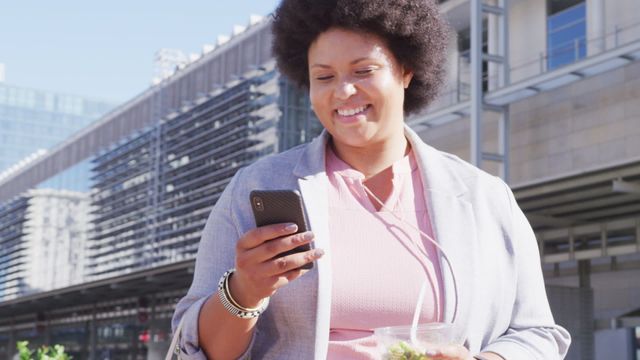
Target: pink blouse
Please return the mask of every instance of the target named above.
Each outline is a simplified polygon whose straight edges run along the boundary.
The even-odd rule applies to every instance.
[[[424,301],[420,319],[421,323],[438,321],[442,320],[442,284],[437,249],[417,231],[406,223],[412,224],[433,238],[420,174],[412,152],[392,165],[393,179],[393,190],[384,204],[405,222],[400,221],[384,209],[377,211],[363,187],[364,175],[351,167],[336,156],[328,145],[326,169],[330,180],[329,197],[329,224],[333,279],[330,334],[328,359],[377,359],[381,357],[373,337],[373,329],[377,327],[411,324],[415,306],[423,281],[427,280],[429,285]]]

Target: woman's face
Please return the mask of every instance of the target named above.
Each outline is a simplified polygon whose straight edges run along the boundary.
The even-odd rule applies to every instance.
[[[411,79],[412,73],[403,69],[382,39],[375,35],[338,28],[332,28],[319,35],[311,45],[308,52],[311,103],[318,118],[332,136],[335,144],[362,148],[391,139],[395,136],[403,136],[403,113],[404,91]]]

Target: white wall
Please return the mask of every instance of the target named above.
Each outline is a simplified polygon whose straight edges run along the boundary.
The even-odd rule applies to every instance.
[[[607,48],[615,47],[616,37],[616,25],[619,29],[617,40],[619,45],[640,39],[640,2],[637,0],[626,0],[604,1],[605,3],[604,26],[607,37]]]
[[[586,0],[586,3],[587,51],[588,56],[600,53],[605,50],[605,0]]]
[[[540,73],[540,54],[546,51],[546,0],[529,0],[512,2],[510,6],[509,23],[510,32],[509,35],[509,49],[510,65],[512,70],[511,75],[511,81],[512,83]]]

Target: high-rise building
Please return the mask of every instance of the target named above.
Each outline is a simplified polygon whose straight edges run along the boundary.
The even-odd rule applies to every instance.
[[[43,153],[69,137],[74,133],[98,119],[115,105],[107,102],[87,99],[80,96],[68,95],[10,85],[0,81],[0,182],[17,170],[25,163],[24,159]],[[83,167],[85,175],[78,173],[64,175],[64,182],[59,178],[50,180],[48,186],[78,190],[88,190],[88,185],[86,173],[88,166]]]
[[[88,194],[61,190],[37,189],[29,192],[0,207],[0,301],[12,299],[28,294],[69,286],[84,281],[84,252],[90,214]]]

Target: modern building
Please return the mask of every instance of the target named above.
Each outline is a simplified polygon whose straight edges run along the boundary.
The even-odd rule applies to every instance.
[[[171,113],[159,123],[94,158],[94,184],[92,199],[95,210],[94,226],[88,252],[88,273],[91,279],[110,277],[143,269],[195,258],[202,230],[212,207],[236,171],[263,156],[277,152],[280,140],[278,129],[282,114],[279,104],[281,80],[271,64],[250,72],[177,112]],[[310,121],[298,117],[298,122],[302,124]]]
[[[84,98],[79,96],[69,95],[15,86],[0,82],[0,182],[19,172],[21,168],[29,163],[27,159],[34,160],[47,152],[51,148],[60,143],[77,131],[85,127],[102,116],[115,105],[111,103]],[[85,166],[73,173],[49,181],[44,187],[51,187],[64,188],[71,190],[87,190],[89,186],[86,173],[89,166]]]
[[[87,194],[61,190],[37,189],[29,192],[0,207],[0,301],[5,301],[29,294],[70,286],[84,281],[84,251],[89,228],[89,198]]]
[[[637,341],[640,323],[640,201],[640,108],[637,99],[640,88],[640,19],[633,0],[498,0],[482,5],[476,0],[446,0],[439,3],[458,36],[451,38],[449,64],[450,82],[440,98],[428,110],[406,121],[428,142],[507,179],[538,237],[549,297],[556,319],[571,331],[574,342],[567,359],[638,359]],[[62,170],[101,151],[94,163],[99,184],[92,196],[96,206],[127,196],[128,192],[100,195],[108,186],[107,168],[120,164],[119,174],[131,173],[132,177],[113,174],[114,183],[124,184],[152,163],[156,174],[140,186],[162,196],[142,200],[123,211],[143,205],[154,211],[137,212],[136,229],[145,234],[133,248],[155,243],[162,252],[149,252],[141,270],[67,288],[0,303],[0,344],[27,337],[37,344],[58,339],[93,359],[106,350],[156,358],[166,348],[168,321],[174,301],[187,289],[193,266],[191,242],[207,206],[219,185],[197,160],[219,151],[214,143],[200,143],[169,129],[180,129],[191,135],[196,123],[210,124],[211,115],[197,109],[214,106],[217,89],[270,62],[270,26],[267,20],[252,25],[107,116],[101,121],[33,162],[0,184],[0,199],[8,199]],[[308,101],[297,92],[288,97],[283,90],[291,87],[280,79],[278,150],[308,139],[317,131],[312,122],[296,122],[295,118],[309,119]],[[146,146],[156,159],[145,164],[124,162],[125,154],[115,154],[141,138],[137,152]],[[114,234],[105,226],[91,235],[95,245],[119,246]],[[145,267],[163,256],[182,261],[153,267]],[[181,196],[193,196],[192,202],[181,203]],[[176,243],[175,253],[165,250]],[[62,305],[73,298],[74,306]],[[101,218],[96,224],[110,224]],[[123,269],[111,268],[112,275]]]

